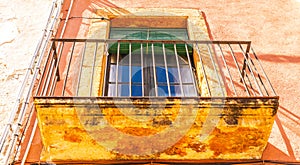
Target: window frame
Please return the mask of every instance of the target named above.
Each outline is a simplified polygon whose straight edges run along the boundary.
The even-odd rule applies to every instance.
[[[146,82],[142,77],[149,77],[144,75],[144,69],[141,69],[142,79],[141,85],[142,91],[142,95],[139,97],[148,97],[152,96],[157,97],[186,97],[190,96],[192,97],[201,95],[200,94],[197,83],[197,76],[193,56],[193,47],[185,43],[183,44],[185,48],[186,65],[190,73],[191,81],[187,83],[182,81],[182,77],[183,77],[181,69],[185,69],[181,66],[180,68],[180,60],[184,61],[177,51],[177,44],[173,44],[174,48],[174,55],[176,60],[177,66],[177,70],[179,81],[177,84],[173,82],[169,82],[170,80],[168,74],[170,72],[165,70],[170,68],[167,63],[166,52],[165,53],[166,48],[164,43],[162,43],[164,60],[164,70],[166,74],[167,86],[167,95],[159,95],[158,88],[162,86],[157,80],[156,75],[157,74],[153,74],[154,83],[155,95],[148,95],[151,88],[145,88]],[[107,57],[106,68],[106,74],[104,75],[106,80],[104,86],[104,96],[119,97],[124,97],[120,92],[117,88],[118,88],[119,84],[126,84],[126,83],[118,81],[119,76],[116,72],[115,84],[115,88],[114,95],[109,94],[110,75],[111,71],[111,65],[116,63],[111,63],[111,59],[113,54],[109,53]],[[132,81],[129,80],[127,84],[129,87],[128,95],[124,95],[127,97],[132,97],[136,96],[132,94]],[[117,63],[116,70],[120,65],[118,64],[120,56],[120,42],[117,42],[118,47],[117,52],[115,55],[117,60],[116,65]],[[157,73],[156,68],[155,61],[152,61],[153,65],[147,69],[149,73]],[[180,89],[180,96],[175,91],[175,96],[171,90],[171,83],[175,89],[175,85],[179,85]],[[144,68],[143,63],[145,63],[143,59],[144,53],[143,55],[144,48],[143,44],[139,44],[141,45],[141,68]],[[194,94],[190,95],[184,90],[188,89],[188,85],[192,86]],[[129,58],[132,58],[132,50],[131,52],[132,45],[132,41],[127,45],[130,45],[129,52]],[[185,40],[189,40],[188,30],[185,26],[185,33],[187,37]],[[156,28],[150,27],[149,29],[171,29],[170,27],[162,28]],[[152,50],[153,51],[154,43],[149,43]],[[154,54],[156,53],[152,52],[152,59],[156,60]],[[111,26],[110,29],[109,36],[111,36],[111,29],[116,27]],[[129,74],[132,78],[132,72],[130,68]],[[132,28],[124,27],[123,29],[127,28],[128,29],[134,29]],[[132,67],[131,61],[128,66]],[[190,53],[189,47],[191,47],[191,53]],[[116,39],[115,37],[111,39]]]

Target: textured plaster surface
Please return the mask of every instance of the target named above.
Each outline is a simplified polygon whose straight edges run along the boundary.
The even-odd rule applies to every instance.
[[[239,1],[231,0],[224,2],[223,0],[203,1],[192,1],[184,0],[175,2],[155,0],[150,1],[110,0],[105,0],[97,3],[101,6],[128,7],[157,7],[194,8],[199,9],[205,12],[213,39],[218,40],[251,40],[254,47],[263,63],[265,69],[280,98],[280,106],[276,121],[269,139],[269,144],[264,154],[266,159],[293,161],[300,160],[300,125],[299,121],[300,117],[300,88],[299,83],[300,71],[300,51],[299,47],[300,43],[300,0],[274,0],[257,2],[251,1]],[[10,110],[16,99],[17,91],[21,84],[22,78],[27,67],[46,21],[50,5],[50,1],[22,1],[16,0],[12,1],[2,0],[0,3],[0,18],[1,30],[4,29],[6,33],[1,33],[0,46],[0,84],[1,88],[0,111],[0,128],[2,128],[7,121]],[[94,5],[90,4],[90,10],[94,9]]]
[[[50,10],[51,0],[43,1],[30,0],[25,2],[20,0],[9,1],[7,0],[2,0],[0,3],[0,32],[0,84],[1,88],[0,97],[0,114],[1,112],[0,121],[1,121],[0,128],[2,128],[8,118],[9,112],[17,96],[19,87],[22,81],[36,46],[42,34],[42,30],[46,24],[49,8]]]
[[[16,101],[18,93],[31,59],[39,40],[42,36],[43,28],[45,27],[48,16],[50,12],[51,0],[29,0],[25,1],[19,0],[1,0],[0,3],[0,88],[0,135],[2,136],[3,129],[6,124],[8,124],[10,113]],[[2,155],[0,155],[0,164],[4,164],[2,162]]]

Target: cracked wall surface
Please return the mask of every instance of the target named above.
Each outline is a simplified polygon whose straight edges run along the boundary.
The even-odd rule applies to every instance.
[[[18,91],[21,85],[33,54],[37,44],[42,35],[42,31],[46,23],[50,10],[51,4],[51,0],[27,0],[29,1],[16,0],[12,1],[8,0],[2,0],[0,3],[0,70],[0,119],[0,133],[2,136],[3,129],[6,124],[8,124],[10,113],[17,99]],[[0,158],[0,165],[1,161],[1,155]]]

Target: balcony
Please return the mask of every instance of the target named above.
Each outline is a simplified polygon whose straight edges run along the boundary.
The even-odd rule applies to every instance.
[[[221,160],[260,159],[267,143],[278,107],[278,98],[267,77],[260,62],[249,41],[199,41],[157,40],[128,40],[68,39],[53,39],[37,83],[34,100],[36,110],[44,148],[41,157],[42,161],[83,163],[88,162],[194,162],[201,160]],[[133,77],[139,75],[137,79]]]

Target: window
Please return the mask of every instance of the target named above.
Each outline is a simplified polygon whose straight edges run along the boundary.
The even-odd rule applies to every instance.
[[[165,43],[150,43],[145,42],[141,43],[135,42],[118,42],[110,45],[106,76],[107,80],[106,88],[105,92],[107,96],[197,96],[198,94],[195,82],[194,66],[193,62],[192,53],[193,51],[190,45],[182,43],[175,44]],[[182,28],[170,29],[172,28],[111,28],[110,35],[110,39],[135,40],[188,40],[187,30]]]

